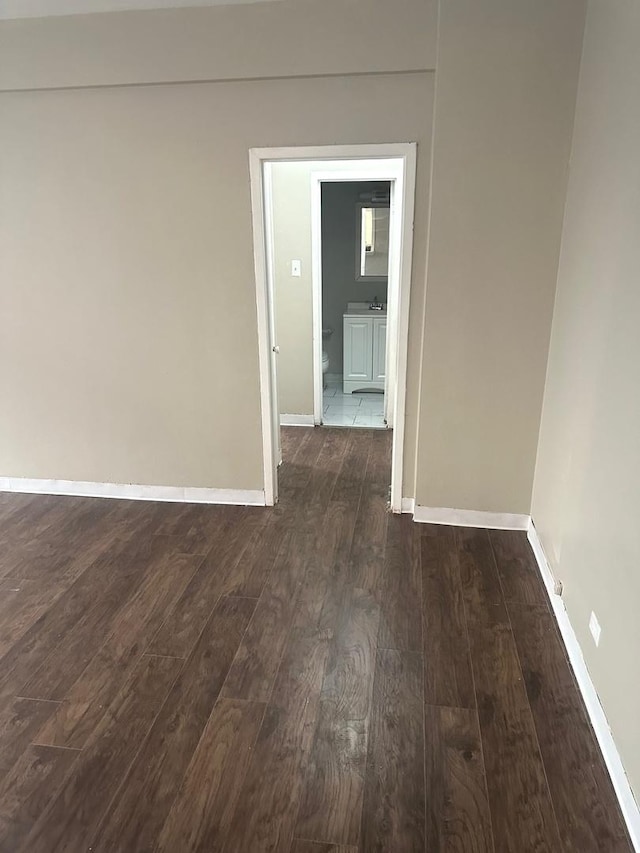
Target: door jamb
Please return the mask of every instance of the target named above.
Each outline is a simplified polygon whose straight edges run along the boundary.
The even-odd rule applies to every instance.
[[[273,404],[277,407],[276,390],[272,382],[271,367],[272,348],[269,317],[269,293],[267,255],[267,240],[265,210],[265,193],[263,169],[263,160],[255,149],[250,149],[249,154],[250,183],[256,294],[259,369],[260,380],[263,468],[265,504],[272,507],[277,501],[277,467],[273,461],[277,455],[273,425]]]

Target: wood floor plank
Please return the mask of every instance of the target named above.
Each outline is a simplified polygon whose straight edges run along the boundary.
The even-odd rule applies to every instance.
[[[9,581],[0,581],[0,659],[12,646],[65,591],[65,585],[58,583],[27,579],[17,579]]]
[[[346,432],[347,438],[346,448],[338,476],[331,494],[331,500],[337,503],[352,505],[359,500],[366,474],[367,463],[372,442],[372,430],[351,430]]]
[[[328,652],[328,638],[325,631],[309,631],[298,634],[288,646],[288,654],[284,657],[270,703],[267,708],[224,849],[225,853],[248,851],[252,853],[288,853],[292,843],[296,818],[302,791],[303,773],[313,737],[323,674]]]
[[[325,445],[330,438],[325,430],[314,428],[310,433],[310,438],[302,442],[293,460],[283,463],[280,469],[281,488],[279,502],[273,509],[273,515],[283,535],[288,532],[304,533],[314,532],[314,520],[322,518],[322,508],[327,502],[321,502],[321,496],[327,491],[322,486],[322,475],[318,467],[318,461]]]
[[[503,605],[502,589],[492,548],[488,536],[488,531],[480,528],[454,528],[458,549],[463,595],[467,612],[481,610],[489,605]]]
[[[107,542],[103,542],[99,555],[84,569],[60,598],[40,616],[0,660],[0,696],[16,695],[22,686],[33,677],[38,668],[67,640],[67,635],[95,608],[97,614],[100,601],[108,596],[113,597],[113,587],[121,588],[132,580],[131,556],[137,548],[143,550],[150,546],[145,536],[145,514],[138,514],[138,537],[133,545],[130,540],[136,529],[132,523],[123,539],[119,537],[122,531],[119,525],[115,525]],[[120,567],[125,566],[124,579],[120,578]]]
[[[91,525],[89,532],[77,516],[70,520],[69,527],[61,533],[67,545],[61,546],[62,560],[56,572],[62,580],[75,580],[97,560],[115,556],[131,547],[133,543],[140,543],[148,536],[156,515],[158,504],[131,500],[100,499],[101,505],[97,520]],[[73,559],[68,559],[70,547]]]
[[[131,519],[128,514],[122,515],[117,501],[95,498],[75,499],[73,504],[66,503],[68,499],[62,497],[63,505],[67,509],[60,524],[53,525],[40,534],[32,538],[33,552],[23,564],[25,575],[33,579],[70,583],[98,556],[105,544],[110,545],[120,537],[126,537],[127,530],[132,530]]]
[[[559,631],[552,612],[545,606],[512,604],[507,608],[527,689],[531,697],[537,698],[543,690],[567,689],[578,686]]]
[[[536,734],[508,616],[504,605],[488,605],[468,612],[471,657],[475,683],[495,847],[496,853],[530,849],[552,853],[561,849],[557,824],[547,783]]]
[[[52,506],[56,506],[57,515],[55,524],[38,527],[40,500],[33,495],[29,510],[14,518],[14,522],[10,527],[6,527],[0,536],[4,540],[0,562],[0,576],[20,577],[32,580],[44,577],[51,579],[52,575],[56,574],[61,560],[67,553],[64,544],[73,535],[74,529],[83,528],[82,538],[86,538],[87,531],[86,524],[91,525],[95,520],[95,509],[102,510],[101,502],[88,498],[86,503],[78,503],[78,499],[59,498],[55,504],[50,497],[45,505],[49,513]],[[36,524],[30,524],[35,515]],[[23,529],[27,531],[28,535],[22,534]]]
[[[223,696],[262,702],[269,700],[296,611],[305,604],[299,604],[305,576],[313,575],[317,563],[326,564],[326,553],[330,551],[330,543],[325,543],[324,551],[317,549],[319,526],[323,521],[327,502],[333,490],[325,487],[322,500],[318,500],[317,481],[314,477],[314,463],[323,458],[323,466],[340,453],[334,449],[330,433],[317,428],[300,446],[296,458],[307,471],[306,477],[298,477],[294,491],[296,498],[290,510],[292,522],[282,529],[281,545],[250,624],[237,654],[223,690]],[[310,458],[303,463],[298,457],[306,447]],[[328,441],[328,456],[321,456]],[[335,479],[336,474],[331,474],[331,484]],[[313,604],[322,605],[320,599]]]
[[[332,496],[350,446],[348,438],[344,430],[333,430],[321,427],[318,431],[322,434],[323,440],[321,448],[314,462],[309,482],[304,494],[304,507],[298,507],[304,514],[309,516],[312,524],[322,510],[329,502]],[[299,510],[296,514],[296,524],[300,514]]]
[[[183,504],[158,519],[158,524],[154,531],[155,536],[180,536],[182,552],[195,555],[206,556],[215,541],[217,532],[227,519],[235,515],[235,511],[230,506],[217,506],[194,504]]]
[[[96,851],[140,851],[153,850],[164,823],[215,703],[236,651],[256,604],[249,599],[223,598],[216,607],[199,640],[153,724],[118,793],[109,806],[90,845]]]
[[[505,530],[490,530],[489,536],[494,553],[505,601],[549,607],[549,600],[525,531]]]
[[[241,789],[265,711],[264,704],[221,698],[216,704],[187,770],[182,785],[161,832],[156,849],[160,853],[174,853],[181,851],[200,853],[221,849],[240,796]]]
[[[144,657],[91,740],[75,761],[73,771],[51,803],[44,811],[20,848],[21,853],[86,853],[102,816],[121,783],[143,740],[168,694],[184,662],[175,659],[155,657]]]
[[[303,437],[312,427],[294,427],[281,427],[280,431],[281,449],[283,461],[288,461],[295,453]]]
[[[331,643],[328,662],[323,682],[316,731],[305,776],[305,785],[295,835],[305,838],[317,838],[338,844],[355,845],[359,844],[367,749],[379,613],[379,608],[374,598],[364,590],[353,590],[345,607],[334,639]]]
[[[476,701],[469,652],[468,634],[463,600],[458,553],[454,529],[443,525],[423,525],[421,547],[424,675],[425,685],[425,701],[430,704],[475,709]]]
[[[291,848],[291,853],[358,853],[358,848],[353,846],[349,846],[329,844],[299,839],[295,839]]]
[[[295,509],[293,525],[283,534],[282,545],[228,677],[223,690],[223,696],[262,702],[269,700],[295,615],[299,612],[298,626],[305,627],[318,622],[318,613],[330,605],[326,600],[330,571],[338,548],[348,549],[343,540],[353,533],[348,521],[340,517],[333,526],[331,514],[326,521],[327,503],[333,492],[324,479],[323,501],[318,500],[316,488],[317,478],[311,475]],[[315,430],[313,447],[316,460],[321,459],[326,440],[323,430]],[[329,482],[333,483],[339,473],[335,465]],[[336,453],[330,441],[329,455],[333,458]],[[309,602],[314,614],[305,613]]]
[[[66,515],[76,504],[78,499],[74,498],[61,499],[55,496],[43,495],[36,501],[31,502],[28,511],[17,515],[12,522],[0,530],[0,551],[3,555],[1,564],[4,577],[14,568],[13,555],[40,537],[51,527],[63,523]]]
[[[190,528],[194,518],[194,513],[198,511],[199,505],[184,503],[169,504],[169,503],[160,502],[156,504],[154,512],[154,519],[150,528],[150,531],[154,536],[161,535],[171,536],[176,535],[185,536]]]
[[[425,835],[424,743],[423,720],[422,659],[419,653],[385,649],[379,649],[376,658],[371,730],[368,751],[360,848],[370,853],[398,853],[424,853]]]
[[[289,460],[284,461],[279,471],[280,515],[289,516],[293,508],[296,517],[301,496],[305,493],[315,468],[318,457],[327,438],[327,432],[319,428],[304,429],[304,435],[296,451]]]
[[[294,513],[290,517],[291,529],[297,533],[316,534],[328,506],[333,500],[341,479],[347,476],[344,470],[346,461],[349,457],[349,438],[335,435],[336,430],[317,429],[323,436],[322,445],[313,466],[310,477],[304,490],[300,494]],[[350,503],[356,510],[359,493],[358,485],[354,483]]]
[[[350,572],[354,586],[366,590],[372,594],[381,591],[384,569],[384,560],[389,514],[390,452],[390,432],[376,431],[372,437],[361,496],[356,520],[350,557]]]
[[[384,561],[384,575],[382,585],[378,593],[381,610],[380,629],[378,639],[378,647],[408,651],[422,651],[422,634],[420,544],[420,535],[416,525],[408,515],[388,517],[387,540]]]
[[[604,851],[631,853],[632,847],[605,767],[552,615],[547,606],[525,606],[510,607],[510,615],[549,786],[565,853],[594,853]]]
[[[225,586],[225,594],[232,596],[259,598],[275,564],[284,533],[282,525],[278,523],[278,519],[271,508],[264,508],[264,523],[257,528],[247,542],[238,562],[236,569],[230,576]]]
[[[141,533],[141,524],[150,512],[148,506],[138,504],[135,510],[129,506],[133,502],[102,499],[57,497],[51,499],[59,502],[57,522],[41,529],[36,525],[28,528],[28,535],[17,542],[13,541],[4,551],[2,562],[10,570],[3,573],[14,577],[72,582],[109,546],[135,532]]]
[[[2,492],[0,495],[0,535],[4,535],[7,524],[12,525],[18,514],[23,515],[27,514],[34,503],[38,501],[40,496],[34,494],[11,492]],[[2,565],[0,561],[0,574]]]
[[[313,535],[302,533],[290,533],[285,536],[272,573],[257,604],[255,612],[241,643],[222,692],[222,696],[261,702],[268,702],[294,616],[301,584],[307,567],[306,558],[312,551]]]
[[[57,567],[59,556],[55,548],[51,545],[43,544],[35,538],[24,543],[10,543],[4,546],[4,551],[0,565],[0,579],[12,578],[33,580],[46,574],[50,579],[52,577],[51,570],[55,571]]]
[[[313,624],[333,631],[337,629],[345,603],[350,597],[353,587],[350,556],[352,547],[358,503],[346,504],[331,501],[319,526],[312,550],[307,559],[307,570],[300,594],[296,611],[296,624],[300,627]]]
[[[14,853],[21,845],[39,818],[54,798],[78,755],[79,751],[41,746],[28,746],[10,772],[0,787],[0,852],[5,853]]]
[[[128,610],[131,605],[136,612],[145,607],[146,598],[157,588],[162,574],[166,573],[175,583],[176,570],[179,582],[186,572],[193,574],[193,561],[179,561],[173,549],[180,551],[180,546],[175,541],[169,544],[150,537],[143,545],[136,543],[122,554],[115,578],[105,592],[82,616],[26,683],[20,689],[21,695],[34,698],[61,700],[66,697],[70,689],[108,638],[126,624]]]
[[[367,478],[372,488],[384,497],[388,497],[390,492],[392,452],[393,430],[388,429],[384,430],[374,430],[371,437],[370,460],[367,469]]]
[[[351,554],[355,524],[364,477],[355,477],[353,471],[347,470],[350,503],[332,500],[335,494],[347,495],[344,486],[334,489],[316,540],[316,559],[311,562],[300,594],[294,626],[294,643],[296,631],[319,629],[331,638],[328,665],[323,681],[316,729],[296,833],[305,837],[339,840],[358,838],[359,829],[375,647],[380,609],[372,595],[353,587]]]
[[[183,553],[175,555],[165,554],[157,561],[152,561],[139,587],[115,619],[110,632],[103,644],[67,692],[65,699],[38,733],[38,743],[54,746],[82,748],[109,709],[112,702],[136,665],[163,618],[166,611],[180,594],[203,559],[198,556]]]
[[[479,727],[475,710],[427,705],[425,712],[426,795],[427,811],[426,850],[442,853],[493,853],[493,843]]]
[[[257,518],[244,507],[234,514],[225,518],[209,552],[181,596],[169,611],[148,649],[149,653],[182,657],[186,657],[190,654],[219,599],[232,591],[235,587],[236,568],[242,556],[242,549],[254,531]]]
[[[57,709],[59,703],[45,702],[23,698],[6,697],[0,705],[0,777],[6,775],[32,740],[37,732],[45,722]]]

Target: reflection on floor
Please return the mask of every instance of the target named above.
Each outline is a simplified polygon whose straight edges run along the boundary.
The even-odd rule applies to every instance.
[[[328,378],[323,394],[323,424],[331,426],[347,426],[367,428],[386,428],[384,417],[384,394],[367,392],[363,393],[344,394],[342,390],[342,378]]]

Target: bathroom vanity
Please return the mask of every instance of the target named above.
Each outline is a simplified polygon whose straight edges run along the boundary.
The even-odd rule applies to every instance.
[[[361,390],[377,390],[384,391],[385,383],[386,341],[387,323],[386,304],[382,310],[371,310],[368,303],[348,303],[347,310],[343,316],[343,393],[351,393]]]

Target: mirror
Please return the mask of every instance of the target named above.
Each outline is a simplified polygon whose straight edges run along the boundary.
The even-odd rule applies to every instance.
[[[357,210],[356,271],[356,281],[387,281],[389,256],[389,206],[366,203],[359,203]]]

